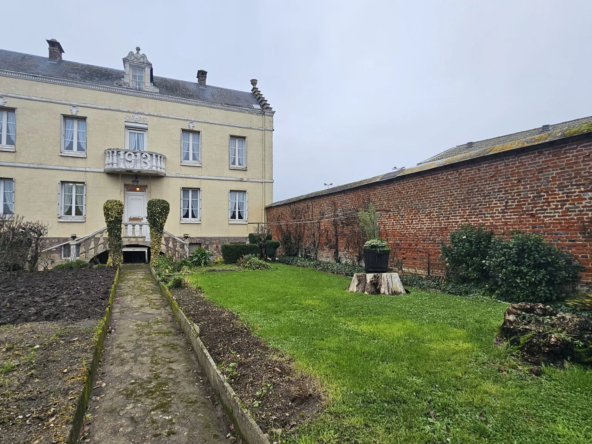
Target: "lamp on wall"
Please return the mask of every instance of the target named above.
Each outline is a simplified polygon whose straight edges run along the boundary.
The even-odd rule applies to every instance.
[[[139,182],[137,175],[136,173],[134,180],[133,178],[132,183],[136,188],[138,186]]]

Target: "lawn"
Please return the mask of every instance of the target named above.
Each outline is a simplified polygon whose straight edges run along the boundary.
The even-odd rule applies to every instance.
[[[521,443],[592,443],[592,372],[573,365],[565,370],[546,367],[540,377],[530,375],[527,366],[509,356],[505,349],[493,345],[497,328],[501,325],[506,304],[483,298],[463,297],[417,290],[402,296],[372,296],[346,293],[349,279],[313,270],[275,264],[273,270],[194,274],[189,280],[201,287],[209,299],[235,312],[268,344],[291,354],[301,368],[320,379],[328,392],[327,408],[317,419],[301,427],[298,443]]]

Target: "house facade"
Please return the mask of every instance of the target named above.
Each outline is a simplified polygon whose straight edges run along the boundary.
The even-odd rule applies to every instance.
[[[123,69],[111,69],[64,60],[61,43],[49,39],[49,56],[45,57],[0,50],[0,189],[2,213],[22,216],[27,220],[43,221],[49,225],[49,245],[56,261],[78,257],[87,260],[107,253],[103,203],[110,198],[124,202],[124,246],[130,255],[149,255],[149,232],[146,220],[146,203],[151,198],[166,199],[171,205],[161,252],[182,256],[201,246],[214,250],[224,243],[245,241],[254,224],[265,222],[265,207],[273,201],[273,111],[257,87],[257,80],[251,80],[251,90],[243,92],[207,85],[207,71],[199,70],[195,82],[156,77],[150,60],[137,48],[123,58]]]

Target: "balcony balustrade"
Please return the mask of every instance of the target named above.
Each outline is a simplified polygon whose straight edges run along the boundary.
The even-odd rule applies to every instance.
[[[147,151],[139,151],[113,148],[105,150],[105,165],[104,170],[108,173],[129,173],[149,175],[166,176],[166,171],[165,162],[166,156],[159,153]]]
[[[150,241],[150,235],[149,224],[144,222],[123,222],[123,231],[122,235],[124,238],[135,237],[143,237],[146,241]]]

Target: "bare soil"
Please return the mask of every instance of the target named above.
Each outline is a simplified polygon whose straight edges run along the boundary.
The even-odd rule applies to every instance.
[[[65,442],[68,434],[78,398],[84,387],[85,365],[91,365],[94,349],[93,333],[96,323],[94,319],[67,324],[43,322],[0,326],[0,444],[29,443],[44,444]]]
[[[0,308],[0,325],[47,321],[65,321],[74,322],[86,319],[98,319],[103,316],[108,303],[110,291],[115,275],[115,270],[111,268],[91,269],[48,271],[30,273],[26,272],[17,277],[4,274],[0,275]]]
[[[309,376],[296,371],[292,360],[279,351],[269,347],[258,337],[254,336],[250,329],[233,313],[207,300],[194,288],[185,287],[173,290],[173,294],[186,316],[200,326],[200,336],[219,368],[237,394],[247,407],[262,430],[271,436],[288,435],[294,432],[297,425],[309,419],[319,411],[323,402],[323,396],[319,384]]]

